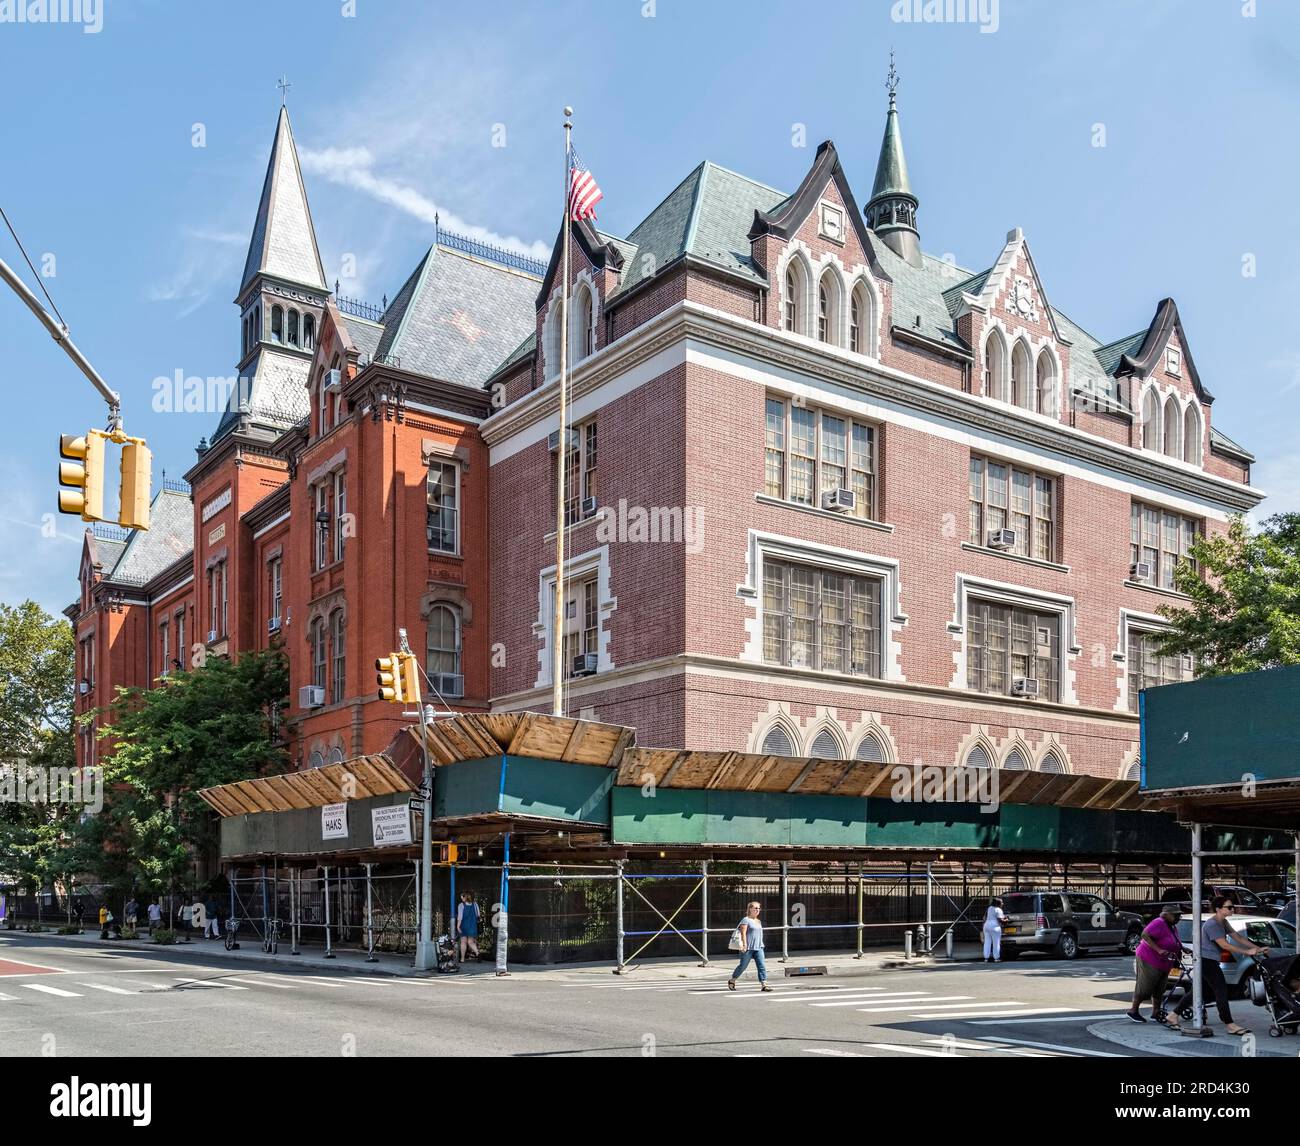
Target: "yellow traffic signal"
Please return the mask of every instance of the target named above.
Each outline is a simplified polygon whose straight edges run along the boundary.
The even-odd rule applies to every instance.
[[[59,481],[61,485],[77,487],[71,490],[59,490],[58,505],[60,513],[80,515],[83,521],[102,521],[104,510],[104,475],[106,434],[102,431],[91,429],[84,436],[61,434],[60,445],[60,457],[71,460],[59,462]]]
[[[148,530],[150,521],[151,452],[143,439],[127,439],[122,445],[119,524],[126,528]]]
[[[459,859],[459,845],[455,843],[443,843],[439,845],[439,853],[438,862],[446,864],[448,863],[453,864],[457,863]]]
[[[419,679],[419,669],[415,654],[410,652],[396,654],[400,662],[401,689],[403,698],[406,702],[419,706],[421,702],[421,691]]]
[[[405,703],[406,699],[403,689],[403,677],[400,654],[394,652],[385,657],[377,658],[375,662],[377,677],[379,699],[392,703]]]

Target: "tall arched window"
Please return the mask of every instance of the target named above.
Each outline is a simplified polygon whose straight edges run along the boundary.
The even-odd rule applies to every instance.
[[[276,305],[272,307],[271,324],[271,341],[278,344],[283,342],[283,311],[280,306]]]
[[[1159,402],[1153,389],[1148,389],[1143,398],[1141,414],[1142,420],[1142,447],[1151,450],[1158,450],[1161,442],[1160,427]]]
[[[302,344],[304,349],[311,350],[314,348],[314,317],[309,314],[303,316],[303,327]]]
[[[574,335],[571,345],[574,362],[581,361],[594,352],[593,296],[587,285],[583,284],[578,289],[571,304],[573,308],[572,319]]]
[[[1189,463],[1199,465],[1201,461],[1201,425],[1198,411],[1194,402],[1189,402],[1184,414],[1183,449],[1183,459]]]
[[[828,341],[830,330],[830,304],[828,294],[827,281],[823,279],[818,288],[818,323],[817,328],[818,340],[824,342]]]
[[[457,676],[461,674],[460,612],[450,604],[437,604],[430,610],[427,627],[426,672],[431,680],[440,674]]]
[[[299,312],[293,309],[288,310],[287,339],[288,345],[296,347],[299,345]]]
[[[761,752],[766,755],[793,756],[793,744],[790,736],[784,725],[776,724],[765,734],[761,747]]]
[[[1003,766],[1007,770],[1027,770],[1027,765],[1024,756],[1018,748],[1014,748],[1008,755],[1005,760]]]
[[[1031,383],[1030,354],[1024,342],[1019,340],[1013,349],[1011,361],[1012,389],[1012,400],[1016,405],[1026,409],[1034,409],[1034,392]]]
[[[1006,401],[1006,349],[1001,333],[995,328],[990,332],[985,345],[985,366],[984,379],[985,395],[1000,401]]]
[[[331,614],[329,623],[331,650],[331,703],[340,703],[345,699],[346,669],[346,654],[344,628],[344,613],[342,609],[337,609]]]
[[[869,355],[874,354],[873,338],[875,326],[871,295],[865,285],[860,281],[851,293],[850,322],[850,349],[858,353]]]
[[[877,763],[887,762],[887,754],[883,744],[878,736],[873,733],[868,733],[859,743],[854,753],[854,760]]]
[[[818,285],[818,316],[817,334],[819,341],[827,342],[837,346],[842,343],[841,318],[842,295],[838,278],[830,269],[823,273]]]
[[[323,689],[326,684],[326,636],[325,621],[323,617],[318,617],[312,621],[310,629],[310,641],[312,657],[312,684]]]
[[[988,768],[992,766],[992,759],[986,747],[982,744],[977,744],[972,747],[967,756],[965,762],[966,767]]]
[[[784,329],[791,332],[802,332],[801,301],[800,297],[802,284],[797,262],[792,261],[787,268],[785,279],[784,320]]]
[[[1055,364],[1050,354],[1044,349],[1038,356],[1036,371],[1036,409],[1041,413],[1048,415],[1056,415],[1056,395],[1057,389]]]
[[[809,756],[814,758],[839,759],[844,755],[840,743],[834,734],[828,729],[824,729],[814,738],[809,751]]]
[[[1050,753],[1044,757],[1040,769],[1044,773],[1064,774],[1065,769],[1058,756],[1054,753]]]
[[[1182,415],[1177,401],[1174,396],[1170,395],[1165,402],[1163,421],[1163,451],[1166,455],[1177,458],[1181,458],[1181,443]]]

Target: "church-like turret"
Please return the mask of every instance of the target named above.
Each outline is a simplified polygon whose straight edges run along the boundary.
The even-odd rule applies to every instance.
[[[889,95],[889,108],[871,197],[863,211],[866,223],[890,248],[914,266],[920,263],[919,235],[916,226],[917,197],[911,191],[896,104],[896,92],[899,78],[891,56],[891,66],[886,84]]]

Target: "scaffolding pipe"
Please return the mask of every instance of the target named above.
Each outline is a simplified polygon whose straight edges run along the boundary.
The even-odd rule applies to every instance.
[[[326,948],[324,958],[329,959],[335,958],[332,948],[330,901],[329,892],[329,866],[323,867],[324,877],[323,883],[324,899],[325,932]]]
[[[789,916],[788,897],[788,861],[780,861],[780,891],[782,903],[782,925],[781,929],[782,943],[782,952],[781,961],[785,963],[788,959]]]
[[[1204,989],[1201,975],[1202,965],[1201,943],[1202,917],[1202,881],[1203,871],[1201,847],[1202,831],[1200,823],[1193,823],[1191,827],[1192,841],[1192,871],[1191,876],[1192,928],[1193,978],[1192,993],[1193,1016],[1189,1023],[1190,1031],[1195,1037],[1202,1037],[1208,1033],[1204,1027]]]
[[[378,962],[374,952],[373,903],[372,892],[372,873],[373,863],[365,863],[366,881],[366,918],[367,940],[367,955],[366,962]]]
[[[301,868],[292,868],[289,886],[290,898],[290,909],[291,955],[297,955],[301,953],[299,945],[301,926],[300,920],[301,902]]]
[[[507,832],[504,835],[504,849],[501,873],[501,896],[496,933],[496,976],[508,976],[508,914],[510,852],[511,833]]]
[[[859,863],[857,882],[857,911],[856,950],[855,959],[862,959],[864,955],[864,885],[863,880],[864,876],[863,865]]]
[[[709,967],[708,946],[708,860],[701,860],[702,884],[701,948],[702,958],[701,967]]]
[[[624,908],[623,897],[624,883],[623,860],[615,860],[616,895],[616,973],[621,974],[624,970]]]

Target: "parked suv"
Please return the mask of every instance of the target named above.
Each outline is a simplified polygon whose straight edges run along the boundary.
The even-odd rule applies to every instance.
[[[1202,911],[1208,915],[1211,910],[1212,896],[1223,895],[1229,896],[1241,912],[1263,917],[1272,917],[1278,915],[1281,909],[1268,903],[1251,890],[1239,885],[1217,884],[1203,884]],[[1159,914],[1164,905],[1171,904],[1180,907],[1185,915],[1192,914],[1191,888],[1186,886],[1173,886],[1163,890],[1158,900],[1145,902],[1140,907],[1143,917],[1148,920]]]
[[[1081,949],[1118,949],[1134,953],[1141,938],[1142,920],[1138,914],[1114,909],[1108,902],[1093,894],[1076,891],[1047,891],[1029,890],[1011,892],[1002,896],[1004,913],[1011,918],[1003,929],[1001,949],[1004,958],[1015,958],[1020,952],[1028,950],[1050,951],[1062,958],[1073,960]]]

